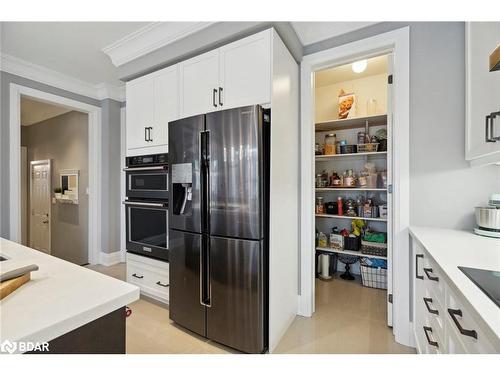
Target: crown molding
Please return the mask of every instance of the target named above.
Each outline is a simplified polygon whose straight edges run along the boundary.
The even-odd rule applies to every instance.
[[[103,48],[102,51],[110,57],[113,63],[117,67],[147,54],[151,52],[188,36],[215,24],[215,22],[153,22],[145,26],[113,43]]]
[[[125,85],[121,86],[116,86],[105,83],[95,84],[83,81],[56,71],[50,69],[1,52],[0,59],[0,70],[12,74],[19,76],[48,85],[77,94],[89,97],[97,100],[110,99],[121,101],[125,101]]]

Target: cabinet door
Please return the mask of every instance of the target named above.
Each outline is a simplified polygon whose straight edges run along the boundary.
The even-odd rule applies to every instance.
[[[496,157],[496,161],[500,161],[500,140],[493,142],[486,142],[487,132],[486,116],[494,112],[500,112],[500,72],[489,72],[489,56],[500,43],[500,22],[472,22],[467,24],[466,30],[467,58],[466,64],[467,70],[467,94],[466,139],[466,159],[471,160],[487,156]],[[497,115],[492,124],[490,133],[490,137],[500,137],[500,115]]]
[[[135,81],[128,82],[126,86],[126,96],[127,100],[126,111],[126,117],[127,121],[126,126],[126,139],[127,149],[132,149],[149,146],[151,142],[147,142],[146,132],[145,128],[153,126],[154,122],[154,80],[150,77],[145,77]]]
[[[155,74],[154,81],[154,121],[153,128],[151,131],[151,142],[149,142],[151,146],[161,146],[168,145],[168,124],[169,122],[177,119],[179,114],[178,75],[178,67],[177,65],[167,68]]]
[[[219,75],[219,50],[215,50],[201,55],[181,63],[180,64],[181,118],[202,114],[214,111],[219,108],[218,101]]]
[[[271,102],[271,30],[267,30],[262,32],[230,44],[220,48],[220,74],[222,91],[220,97],[220,106],[225,109],[255,104],[263,104]]]

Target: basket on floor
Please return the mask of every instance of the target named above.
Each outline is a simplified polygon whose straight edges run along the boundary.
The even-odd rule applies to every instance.
[[[374,267],[370,265],[368,265],[366,259],[360,259],[360,268],[362,279],[362,284],[367,287],[382,289],[387,289],[387,269],[385,268]]]

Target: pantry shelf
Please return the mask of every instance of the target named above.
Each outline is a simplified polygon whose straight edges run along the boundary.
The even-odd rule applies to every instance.
[[[387,257],[383,256],[376,255],[364,254],[359,251],[343,250],[331,248],[323,247],[316,247],[317,252],[318,251],[322,251],[341,254],[350,255],[360,257],[372,258],[381,259],[387,259]]]
[[[320,192],[337,191],[378,191],[385,192],[388,190],[385,188],[346,188],[338,187],[334,187],[332,188],[315,188],[316,192]]]
[[[368,156],[374,156],[376,155],[381,156],[385,156],[387,155],[387,151],[382,151],[378,152],[374,152],[354,153],[344,154],[324,155],[316,155],[315,158],[316,161],[326,161],[333,158],[345,157]]]
[[[348,129],[365,128],[367,121],[369,127],[374,126],[378,126],[387,125],[387,114],[373,116],[334,120],[317,123],[315,125],[315,131],[320,132],[340,130]]]
[[[369,221],[374,221],[385,222],[388,220],[385,218],[373,218],[357,217],[349,216],[341,215],[343,216],[338,215],[322,214],[315,214],[316,217],[321,218],[333,218],[351,220],[359,219]]]

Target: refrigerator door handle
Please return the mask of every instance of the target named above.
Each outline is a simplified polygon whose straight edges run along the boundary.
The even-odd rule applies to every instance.
[[[209,240],[207,235],[202,235],[201,239],[201,243],[200,250],[201,248],[200,261],[200,304],[207,307],[211,307],[211,294],[210,275],[210,271]]]

